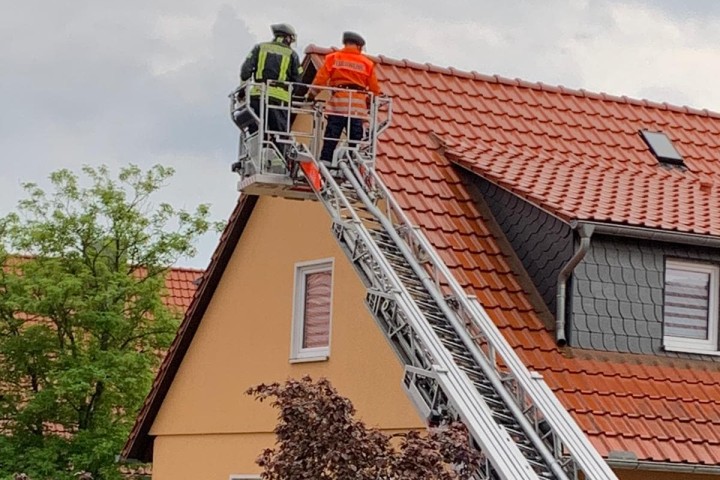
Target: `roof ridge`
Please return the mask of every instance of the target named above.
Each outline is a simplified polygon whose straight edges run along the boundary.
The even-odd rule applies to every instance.
[[[170,266],[169,270],[177,272],[187,272],[200,273],[204,273],[205,269],[200,268],[196,267],[174,266]]]
[[[380,64],[390,65],[470,79],[560,94],[609,102],[640,106],[653,109],[671,111],[679,113],[720,119],[720,113],[706,109],[699,109],[684,105],[678,105],[631,97],[625,95],[619,96],[603,92],[593,92],[583,88],[575,89],[559,85],[551,85],[540,82],[527,81],[519,78],[510,78],[495,74],[491,75],[483,74],[474,70],[470,71],[463,70],[452,67],[442,67],[428,62],[424,63],[419,63],[406,59],[397,59],[379,54],[377,55],[367,55]],[[305,49],[305,55],[314,54],[323,55],[338,49],[334,47],[323,47],[310,43]]]

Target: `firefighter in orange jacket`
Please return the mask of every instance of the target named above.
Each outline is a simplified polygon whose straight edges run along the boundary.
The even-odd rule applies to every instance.
[[[366,41],[359,34],[352,32],[344,32],[343,37],[344,48],[326,55],[324,63],[316,75],[312,85],[333,87],[343,89],[334,92],[326,106],[327,120],[320,160],[329,165],[331,161],[339,139],[344,129],[349,126],[348,137],[352,140],[361,140],[363,133],[363,119],[367,114],[368,90],[376,95],[380,95],[380,88],[374,70],[374,62],[362,53]],[[312,89],[307,96],[311,101],[314,97],[315,93]]]

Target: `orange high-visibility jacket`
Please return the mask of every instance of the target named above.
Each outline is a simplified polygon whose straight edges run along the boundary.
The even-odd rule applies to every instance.
[[[328,113],[343,115],[361,116],[367,113],[366,101],[368,96],[363,92],[369,91],[377,95],[381,93],[374,69],[375,65],[373,61],[364,55],[358,47],[347,46],[340,50],[326,55],[324,63],[316,75],[312,85],[346,88],[348,89],[334,92],[326,107]]]

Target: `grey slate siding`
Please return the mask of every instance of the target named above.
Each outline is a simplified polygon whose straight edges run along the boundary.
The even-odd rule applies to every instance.
[[[652,241],[593,235],[589,252],[575,268],[568,287],[568,341],[570,346],[595,350],[701,359],[720,362],[720,357],[713,357],[664,351],[662,347],[663,292],[665,258],[673,258],[720,263],[720,250]],[[476,176],[476,185],[484,197],[494,216],[552,314],[556,313],[556,284],[559,271],[571,258],[575,250],[573,233],[568,225],[538,208],[482,178]]]
[[[527,202],[483,179],[478,177],[477,186],[485,198],[494,216],[552,314],[556,312],[557,277],[562,267],[573,255],[572,232],[568,225]]]
[[[662,348],[662,335],[664,268],[665,258],[674,258],[706,261],[720,263],[720,252],[712,249],[615,237],[593,236],[590,250],[574,271],[572,286],[572,311],[570,345],[590,349],[644,354],[680,356],[687,358],[697,357],[694,355],[665,352]]]

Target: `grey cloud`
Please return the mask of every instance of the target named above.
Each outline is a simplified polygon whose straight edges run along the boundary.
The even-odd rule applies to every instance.
[[[694,0],[690,1],[686,0],[631,0],[624,3],[632,3],[642,5],[650,9],[658,9],[674,17],[707,19],[707,17],[716,17],[720,16],[720,3],[716,0]]]
[[[9,211],[21,195],[20,181],[37,181],[42,184],[49,173],[57,168],[104,163],[116,165],[132,162],[148,166],[161,159],[172,165],[176,156],[192,156],[194,161],[181,163],[176,183],[184,183],[173,200],[176,204],[188,198],[187,189],[202,192],[202,185],[192,182],[192,170],[222,172],[229,189],[215,208],[216,216],[225,218],[237,195],[227,166],[235,154],[236,132],[227,118],[227,94],[237,83],[238,63],[256,40],[232,7],[219,5],[215,11],[199,11],[191,3],[125,2],[121,5],[108,2],[37,2],[15,3],[0,19],[1,40],[0,59],[4,72],[0,79],[0,156],[2,162],[0,212]],[[192,19],[194,14],[209,17],[212,22],[204,50],[176,69],[160,74],[153,72],[153,59],[183,55],[183,46],[157,34],[157,26],[167,16]],[[203,267],[213,249],[205,239],[198,265]],[[213,194],[197,195],[197,203],[208,200]]]
[[[0,155],[0,213],[9,210],[18,200],[20,180],[40,181],[56,168],[105,163],[115,166],[132,162],[147,166],[158,162],[177,165],[179,175],[167,193],[175,203],[211,201],[217,218],[227,216],[235,201],[234,179],[227,169],[235,154],[237,133],[228,119],[227,93],[237,85],[238,66],[254,42],[270,38],[269,23],[291,21],[300,33],[300,49],[311,42],[323,46],[338,45],[342,30],[357,30],[366,36],[370,53],[555,84],[604,90],[619,94],[681,98],[692,104],[703,104],[707,89],[662,84],[662,77],[633,91],[617,91],[617,76],[605,75],[613,69],[612,50],[608,54],[607,39],[617,30],[612,9],[619,5],[637,5],[697,28],[684,37],[689,47],[714,49],[712,19],[720,13],[720,2],[553,0],[542,1],[437,0],[334,0],[263,0],[125,0],[74,0],[70,3],[50,0],[0,1]],[[212,250],[213,240],[204,239],[200,257],[192,265],[204,266]],[[596,58],[595,46],[603,47],[604,56]],[[617,45],[630,53],[635,45]],[[608,62],[601,68],[588,68],[599,62]]]
[[[0,54],[3,64],[10,66],[11,74],[3,76],[0,98],[5,107],[0,114],[1,136],[3,143],[32,138],[37,132],[52,131],[57,126],[102,137],[108,149],[126,156],[163,151],[202,151],[213,147],[222,149],[235,134],[225,115],[227,107],[225,95],[237,82],[237,64],[254,40],[243,23],[230,7],[222,7],[217,12],[207,55],[199,57],[175,71],[153,76],[149,58],[173,51],[173,46],[154,35],[153,29],[161,13],[139,9],[139,15],[129,15],[103,6],[94,8],[89,4],[77,6],[78,12],[57,11],[54,20],[36,26],[36,31],[43,31],[45,47],[37,39],[37,33],[16,27],[14,47]],[[44,161],[49,161],[52,144]]]

